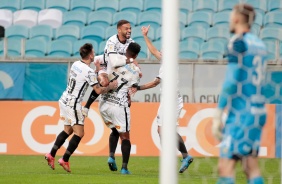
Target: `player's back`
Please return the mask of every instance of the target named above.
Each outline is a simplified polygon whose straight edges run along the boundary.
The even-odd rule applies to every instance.
[[[233,90],[234,94],[230,93],[231,99],[231,109],[233,109],[233,112],[237,111],[241,114],[247,113],[254,114],[261,114],[266,112],[264,106],[265,102],[265,98],[263,94],[262,86],[265,78],[266,62],[265,58],[266,52],[265,46],[261,40],[256,36],[249,33],[247,33],[240,36],[236,35],[232,38],[228,46],[229,53],[228,57],[229,61],[229,64],[233,62],[237,64],[233,65],[236,69],[235,76],[231,76],[229,80],[235,80],[235,85]]]

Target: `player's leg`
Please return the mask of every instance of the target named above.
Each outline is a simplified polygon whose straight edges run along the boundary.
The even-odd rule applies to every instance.
[[[117,128],[111,128],[112,131],[109,137],[109,153],[108,164],[111,171],[117,171],[117,166],[115,162],[115,153],[119,138],[119,132],[115,129]]]
[[[121,173],[124,174],[130,174],[130,171],[129,173],[127,166],[128,166],[129,158],[130,158],[131,144],[130,139],[129,132],[123,132],[125,133],[120,133],[120,137],[122,142],[121,144],[122,158],[122,166]]]
[[[263,184],[264,182],[260,172],[258,161],[258,157],[254,156],[247,156],[249,157],[245,157],[242,161],[242,165],[246,175],[248,179],[248,184]]]
[[[187,168],[188,170],[188,168],[193,161],[193,157],[189,155],[186,147],[182,138],[179,134],[177,134],[178,140],[178,149],[181,153],[183,158],[181,166],[179,170],[179,173],[183,173]]]
[[[235,183],[234,178],[235,174],[235,170],[236,160],[227,158],[221,158],[219,159],[218,168],[219,178],[217,182],[217,184],[233,184]]]

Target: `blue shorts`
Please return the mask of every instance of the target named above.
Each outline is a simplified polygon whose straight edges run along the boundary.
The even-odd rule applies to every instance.
[[[260,147],[260,143],[262,130],[266,120],[266,114],[257,115],[249,114],[244,114],[239,117],[240,122],[235,122],[236,118],[234,116],[230,116],[227,118],[225,126],[223,132],[223,140],[220,145],[220,158],[236,159],[240,159],[247,156],[258,156],[258,152]]]

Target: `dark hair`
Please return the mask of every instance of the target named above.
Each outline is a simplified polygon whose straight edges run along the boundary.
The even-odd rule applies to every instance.
[[[81,48],[80,46],[80,50],[78,51],[80,51],[80,55],[82,59],[84,59],[92,52],[93,48],[92,44],[90,43],[85,43]]]
[[[126,24],[131,23],[129,21],[125,20],[120,20],[119,22],[118,20],[117,27],[118,28],[123,25]]]
[[[127,51],[126,49],[126,53],[127,53],[129,57],[134,57],[138,55],[141,49],[141,46],[137,43],[131,42],[128,46]]]
[[[235,11],[243,16],[244,20],[244,22],[248,24],[250,28],[253,23],[255,19],[256,15],[255,11],[253,7],[251,5],[247,4],[240,3],[240,4],[235,5],[234,8]]]

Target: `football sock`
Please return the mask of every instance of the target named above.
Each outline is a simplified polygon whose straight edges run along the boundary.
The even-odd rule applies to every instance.
[[[85,107],[89,109],[91,105],[96,99],[99,95],[100,94],[97,94],[95,90],[92,90],[92,91],[90,95],[89,99],[88,99],[86,104]]]
[[[263,178],[260,176],[261,177],[256,177],[248,180],[248,184],[264,184]]]
[[[116,148],[118,143],[119,135],[118,131],[114,128],[112,128],[112,131],[109,137],[109,148],[110,154],[109,156],[113,158],[114,159],[115,159],[114,155],[115,155]]]
[[[81,138],[75,134],[74,134],[71,140],[70,141],[66,151],[64,155],[63,156],[63,160],[66,162],[68,162],[69,159],[72,154],[78,146],[79,142],[80,142]]]
[[[126,139],[122,141],[121,148],[123,161],[122,168],[123,168],[127,169],[127,165],[129,160],[131,148],[131,144],[130,140]]]
[[[188,156],[188,153],[185,145],[183,140],[181,136],[177,133],[178,141],[178,149],[181,153],[184,159],[185,158]]]
[[[219,177],[218,182],[217,180],[217,184],[234,184],[234,178],[226,177]]]
[[[52,157],[55,157],[57,150],[63,145],[65,141],[69,136],[65,131],[62,131],[57,137],[55,142],[52,148],[50,153]]]

